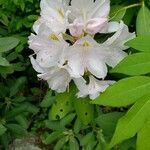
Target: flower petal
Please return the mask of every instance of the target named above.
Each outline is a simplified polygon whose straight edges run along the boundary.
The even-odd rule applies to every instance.
[[[76,84],[77,87],[79,91],[77,94],[78,97],[86,97],[88,94],[88,87],[86,83],[86,80],[82,77],[80,78],[75,78],[73,79],[75,84]]]
[[[81,36],[83,33],[84,28],[84,24],[79,21],[81,20],[75,19],[73,23],[69,25],[69,29],[72,36],[77,37]]]
[[[121,23],[120,23],[118,31],[104,43],[102,44],[104,45],[116,48],[116,50],[124,50],[128,48],[128,46],[123,45],[129,40],[133,39],[135,37],[135,33],[130,33],[127,26],[121,21]]]
[[[87,66],[88,71],[89,71],[95,76],[98,78],[102,78],[102,79],[106,77],[107,73],[107,67],[105,63],[106,62],[104,62],[101,60],[99,58],[96,54],[92,54],[88,57]]]
[[[33,68],[35,68],[33,69],[39,73],[44,73],[45,72],[44,68],[41,67],[38,63],[33,57],[34,56],[31,56],[29,57]]]
[[[86,31],[87,32],[91,34],[95,34],[101,31],[102,29],[103,31],[103,29],[107,23],[108,19],[106,18],[93,18],[95,19],[91,19],[87,22]]]
[[[56,68],[50,68],[52,69],[48,72],[43,74],[39,74],[38,77],[44,80],[48,80],[47,81],[49,85],[49,89],[50,87],[51,89],[56,91],[60,93],[64,92],[69,85],[69,83],[71,80],[70,76],[66,69]]]

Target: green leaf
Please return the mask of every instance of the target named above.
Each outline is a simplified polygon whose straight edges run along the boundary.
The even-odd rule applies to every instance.
[[[150,116],[150,94],[139,99],[130,109],[125,116],[124,116],[119,120],[113,137],[110,144],[110,147],[112,147],[117,144],[120,143],[125,140],[135,136],[135,135],[142,127],[145,123],[146,121]]]
[[[15,135],[18,137],[18,136],[21,137],[22,137],[27,133],[25,129],[21,126],[17,124],[6,124],[6,126],[8,129],[10,131]]]
[[[6,118],[7,119],[11,119],[9,120],[15,119],[13,118],[19,115],[24,112],[26,112],[26,111],[28,107],[28,105],[23,105],[25,104],[21,105],[17,107],[16,107],[10,111],[7,112],[5,116]]]
[[[119,145],[120,150],[136,150],[136,136],[134,136],[134,137],[129,139],[125,141],[120,144]]]
[[[26,117],[22,115],[19,115],[15,117],[15,119],[18,123],[19,124],[24,128],[27,129],[28,127],[28,121]]]
[[[103,93],[97,98],[93,101],[92,100],[92,104],[95,104],[107,106],[120,107],[130,105],[137,101],[136,100],[145,95],[149,93],[150,93],[150,77],[142,76],[138,76],[136,77],[132,77],[123,79],[119,81],[113,85],[108,88],[107,89],[104,93]]]
[[[84,137],[83,135],[83,137],[80,141],[81,146],[85,146],[91,141],[94,139],[94,133],[92,132],[87,133]]]
[[[60,131],[54,131],[54,132],[50,134],[45,138],[43,142],[46,144],[50,144],[62,136],[64,134]]]
[[[58,141],[54,147],[54,150],[61,150],[62,148],[65,144],[67,142],[67,138],[64,137],[59,140]]]
[[[0,125],[0,136],[2,136],[7,130],[7,128],[1,124]]]
[[[92,119],[93,121],[94,115],[94,106],[89,103],[89,99],[87,98],[81,98],[79,99],[75,99],[74,102],[74,106],[78,117],[82,122],[82,123],[86,125],[90,123],[91,123]]]
[[[0,54],[2,52],[6,52],[14,48],[18,45],[19,41],[17,38],[11,37],[2,37],[4,38],[0,38]]]
[[[137,54],[133,54],[128,56],[124,59],[114,68],[109,72],[111,73],[119,73],[128,75],[133,76],[143,75],[146,74],[150,73],[150,53],[135,53]]]
[[[45,126],[50,129],[56,131],[54,130],[59,131],[64,131],[65,130],[64,126],[61,126],[63,125],[59,122],[61,121],[55,121],[45,120]]]
[[[15,117],[19,115],[21,113],[25,112],[29,112],[35,114],[40,110],[35,106],[29,103],[22,103],[20,106],[16,107],[10,111],[6,113],[5,117],[10,120],[11,120]]]
[[[138,133],[137,136],[137,150],[149,150],[150,148],[150,120],[149,120]]]
[[[82,125],[82,121],[81,123],[80,119],[77,118],[74,124],[74,130],[75,134],[79,133],[80,129],[81,131]]]
[[[122,20],[122,19],[124,16],[126,12],[126,7],[125,7],[122,5],[115,5],[111,7],[111,9],[110,16],[112,21],[118,21]]]
[[[109,137],[107,138],[110,138],[113,134],[115,130],[117,122],[124,114],[125,113],[117,112],[113,112],[111,113],[103,114],[98,117],[97,117],[95,121],[103,131],[104,135]]]
[[[139,36],[142,35],[150,35],[150,18],[149,20],[150,16],[150,11],[143,3],[143,5],[138,14],[136,24],[137,35]]]
[[[23,88],[26,82],[27,82],[27,78],[25,77],[21,77],[17,79],[15,83],[14,83],[10,89],[10,97],[15,95],[16,94],[20,91],[21,88],[22,90],[22,86]]]
[[[128,45],[128,46],[133,48],[139,51],[146,52],[150,52],[150,36],[139,36],[127,42],[126,45]]]
[[[75,113],[71,113],[69,114],[63,118],[61,119],[60,123],[62,126],[66,126],[66,125],[70,124],[75,117],[77,115]]]
[[[47,92],[43,100],[40,105],[42,107],[46,108],[50,107],[53,103],[55,99],[54,95],[53,97],[52,95],[52,91],[51,90]]]
[[[75,139],[77,138],[71,137],[69,141],[69,144],[70,150],[79,150],[79,144],[77,140]]]
[[[72,94],[74,93],[70,92],[69,93],[67,92],[65,93],[59,94],[56,96],[56,100],[54,104],[53,104],[51,109],[50,110],[49,115],[49,119],[56,120],[60,119],[62,118],[72,110],[72,104],[71,99],[72,101]]]
[[[1,53],[0,56],[0,66],[10,66],[10,64],[6,59],[1,56]]]

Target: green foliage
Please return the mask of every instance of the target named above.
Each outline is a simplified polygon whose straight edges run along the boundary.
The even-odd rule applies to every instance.
[[[150,73],[150,54],[148,53],[138,53],[130,55],[127,57],[114,68],[109,72],[113,73],[117,73],[124,74],[132,76],[144,75]]]
[[[147,7],[147,5],[146,7],[144,3],[143,5],[139,12],[137,17],[136,28],[137,34],[138,36],[145,35],[150,35],[150,27],[149,29],[150,23],[150,19],[149,21],[150,15],[150,11]]]
[[[119,81],[112,86],[111,86],[102,94],[91,103],[101,105],[107,106],[120,107],[130,105],[137,101],[137,99],[149,93],[150,93],[150,77],[142,76],[138,76],[136,77],[132,77],[123,79]]]
[[[127,42],[126,44],[131,47],[139,51],[144,52],[148,52],[149,54],[150,50],[150,41],[149,43],[150,39],[150,36],[139,36]]]
[[[120,119],[119,120],[117,124],[116,130],[110,144],[110,147],[112,147],[118,143],[122,142],[123,140],[128,139],[134,136],[142,127],[145,123],[146,121],[150,116],[150,109],[149,111],[150,103],[150,95],[146,95],[138,100],[122,118]]]
[[[89,103],[89,99],[84,99],[80,98],[82,99],[75,99],[74,102],[74,106],[77,114],[81,121],[86,125],[88,124],[93,120],[94,116],[94,106],[90,105]]]
[[[150,149],[150,142],[149,144],[150,138],[150,133],[149,135],[150,131],[150,121],[147,121],[142,129],[138,132],[137,139],[137,150],[143,150]]]

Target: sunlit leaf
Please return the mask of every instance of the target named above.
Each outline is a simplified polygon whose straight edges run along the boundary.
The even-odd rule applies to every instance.
[[[137,101],[137,99],[138,99],[146,94],[150,93],[150,77],[140,76],[136,76],[138,77],[132,77],[123,79],[119,81],[113,85],[111,86],[103,93],[97,98],[93,101],[91,102],[94,104],[102,105],[106,106],[110,106],[119,107],[130,105]]]
[[[113,73],[118,73],[134,76],[142,75],[150,73],[150,53],[138,53],[130,55],[123,60],[114,68],[109,72]]]
[[[110,144],[110,147],[112,147],[117,144],[123,141],[132,137],[142,128],[146,121],[150,116],[150,94],[139,99],[129,110],[126,115],[121,118],[118,122],[115,132]]]

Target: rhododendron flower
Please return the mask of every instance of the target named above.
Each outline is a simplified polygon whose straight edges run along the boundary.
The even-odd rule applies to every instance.
[[[89,95],[91,99],[95,98],[101,93],[110,85],[114,83],[114,81],[106,81],[104,80],[107,75],[108,71],[108,66],[115,67],[127,54],[125,51],[128,47],[124,45],[127,41],[135,37],[135,33],[129,33],[128,28],[122,21],[120,23],[116,22],[109,22],[110,0],[95,0],[97,1],[89,0],[71,0],[71,7],[69,4],[70,0],[41,0],[41,16],[39,20],[32,26],[36,34],[32,34],[29,38],[29,46],[34,52],[34,54],[30,56],[30,59],[33,67],[38,73],[39,78],[47,81],[50,88],[58,92],[64,92],[69,86],[70,81],[73,80],[79,90],[78,97],[84,97]],[[113,32],[115,34],[102,43],[97,43],[93,35],[97,33],[108,33]],[[67,35],[69,31],[65,31],[69,28],[71,35]],[[89,82],[84,79],[89,78]]]
[[[69,74],[65,68],[53,67],[47,68],[41,67],[36,59],[35,59],[31,56],[30,55],[30,60],[34,69],[39,73],[38,76],[39,78],[47,81],[48,82],[49,88],[58,92],[65,92],[68,86],[69,86],[69,82],[71,81],[71,78]]]
[[[57,65],[62,61],[61,58],[63,54],[62,54],[68,46],[68,43],[67,43],[59,36],[53,32],[52,31],[51,29],[44,24],[41,24],[40,28],[39,29],[39,33],[36,35],[32,34],[29,38],[29,46],[36,54],[36,59],[38,62],[40,66],[45,67],[51,67]]]
[[[53,30],[52,31],[57,33],[58,34],[62,32],[65,32],[68,26],[68,15],[70,11],[68,10],[67,9],[68,5],[68,1],[66,0],[67,1],[61,0],[41,0],[40,6],[41,8],[41,16],[35,23],[33,27],[34,31],[37,33],[41,24],[44,23],[49,27]]]
[[[69,47],[69,51],[67,53],[66,60],[67,58],[68,65],[70,68],[69,73],[70,71],[71,76],[75,77],[76,78],[83,76],[85,72],[89,72],[98,78],[102,78],[103,79],[106,77],[107,73],[107,68],[106,64],[113,67],[119,63],[127,54],[123,51],[122,50],[129,48],[125,46],[124,47],[125,42],[129,39],[133,38],[134,34],[128,32],[128,29],[126,25],[122,22],[120,24],[119,30],[110,38],[105,42],[102,44],[98,44],[91,36],[87,36],[80,39],[76,42],[73,46]]]
[[[72,0],[71,3],[71,7],[70,9],[72,13],[70,14],[72,22],[69,26],[70,32],[73,36],[77,37],[83,34],[83,32],[88,33],[94,35],[92,34],[107,32],[111,32],[116,31],[117,28],[116,23],[112,23],[110,24],[108,23],[109,19],[110,3],[110,1],[108,0],[95,0],[97,1],[89,0]]]
[[[113,81],[109,81],[99,80],[92,76],[89,76],[89,84],[87,84],[85,79],[81,78],[79,79],[74,79],[74,81],[77,86],[79,90],[79,92],[77,94],[78,97],[85,97],[89,95],[91,99],[95,99],[98,95],[99,97],[99,94],[105,91],[108,86],[109,88],[109,85],[111,85],[116,82]]]

